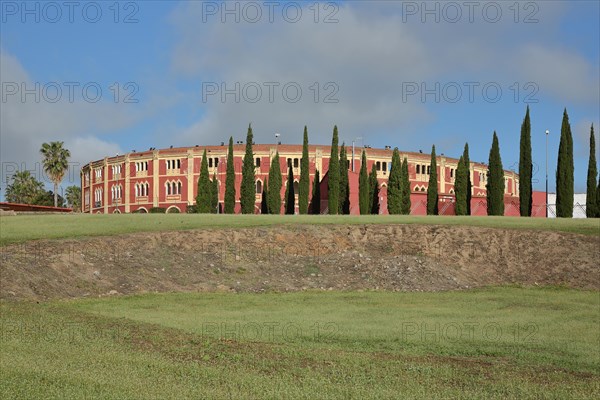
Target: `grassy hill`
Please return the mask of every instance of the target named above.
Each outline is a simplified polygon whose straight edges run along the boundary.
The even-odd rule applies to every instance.
[[[600,236],[600,219],[553,219],[506,217],[467,217],[445,216],[385,216],[381,215],[367,216],[307,216],[240,215],[159,214],[91,215],[73,214],[71,215],[25,215],[0,217],[0,245],[39,239],[52,239],[125,234],[135,232],[165,231],[230,227],[245,227],[304,224],[308,225],[331,224],[405,224],[462,225],[511,229],[558,231]]]

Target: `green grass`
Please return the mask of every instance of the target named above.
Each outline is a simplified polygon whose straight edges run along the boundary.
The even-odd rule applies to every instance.
[[[529,289],[507,287],[461,292],[429,293],[351,292],[312,292],[281,294],[156,294],[50,303],[1,303],[0,398],[307,398],[484,398],[598,398],[600,394],[600,335],[599,292],[553,288]]]
[[[234,215],[155,214],[93,215],[71,214],[73,215],[28,215],[0,217],[0,245],[39,239],[77,238],[83,236],[114,235],[136,232],[168,231],[207,228],[244,227],[301,224],[308,225],[349,224],[415,224],[462,225],[498,228],[558,231],[600,236],[600,219],[557,219],[501,217],[412,216],[311,216]]]

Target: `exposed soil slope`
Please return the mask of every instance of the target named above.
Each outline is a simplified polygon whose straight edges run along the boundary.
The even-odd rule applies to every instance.
[[[266,228],[222,229],[136,234],[75,240],[45,240],[1,247],[0,299],[14,300],[25,299],[38,300],[165,291],[291,291],[311,289],[338,290],[377,289],[381,290],[428,291],[462,289],[495,284],[558,285],[589,289],[600,289],[600,241],[598,237],[555,232],[510,230],[457,226],[374,225],[370,226],[282,226]]]

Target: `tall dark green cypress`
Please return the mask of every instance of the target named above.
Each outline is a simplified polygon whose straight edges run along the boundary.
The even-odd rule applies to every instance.
[[[589,218],[594,218],[598,216],[599,209],[597,209],[598,199],[596,198],[597,194],[597,187],[596,182],[597,174],[596,151],[594,129],[592,124],[590,132],[590,151],[588,164],[587,179],[586,204],[586,216]]]
[[[468,143],[465,143],[463,154],[463,158],[466,169],[466,215],[471,215],[471,207],[472,189],[471,174],[471,170],[469,152],[469,148]]]
[[[303,144],[300,177],[298,191],[298,198],[299,214],[308,214],[309,198],[309,162],[308,141],[308,137],[307,128],[305,125],[304,129]]]
[[[600,176],[599,176],[597,189],[596,192],[596,207],[597,213],[596,217],[600,218]]]
[[[240,191],[240,197],[241,209],[243,214],[254,214],[255,210],[255,204],[256,200],[255,193],[255,170],[253,150],[253,135],[251,125],[249,125],[247,134],[245,156],[244,156],[242,172],[242,179]]]
[[[380,210],[379,197],[380,190],[379,189],[379,184],[377,176],[377,171],[374,163],[372,166],[371,172],[369,176],[369,188],[370,192],[369,199],[369,204],[370,214],[378,215]]]
[[[435,144],[432,147],[430,167],[430,173],[427,191],[427,215],[438,215],[438,191],[437,168],[436,153],[435,148]]]
[[[270,214],[281,214],[281,203],[282,201],[281,196],[282,178],[280,160],[278,152],[277,151],[274,157],[271,162],[268,179],[269,183],[269,189],[267,194],[268,200],[268,209]]]
[[[526,114],[521,127],[520,146],[519,173],[519,189],[520,215],[526,217],[531,216],[532,202],[532,173],[533,167],[532,160],[531,137],[531,131],[529,107],[527,106]]]
[[[314,176],[313,183],[312,191],[311,210],[312,214],[319,215],[321,211],[320,196],[320,174],[318,169],[317,169]]]
[[[199,213],[211,213],[211,183],[209,177],[207,158],[207,153],[205,148],[202,157],[200,175],[198,181],[198,191],[196,199],[196,211]]]
[[[349,168],[349,161],[347,156],[347,152],[345,144],[343,142],[340,151],[339,167],[340,177],[339,204],[339,214],[350,214],[349,188],[349,178],[348,174]]]
[[[268,181],[266,180],[264,184],[262,189],[261,208],[261,214],[269,214],[268,203]]]
[[[328,172],[328,214],[338,214],[340,198],[339,196],[340,176],[339,158],[338,149],[338,130],[337,126],[334,126]]]
[[[367,163],[366,154],[363,149],[361,159],[361,166],[359,176],[359,204],[360,214],[363,215],[369,214],[371,210],[369,206],[370,202],[370,194],[371,196],[369,177],[367,170]]]
[[[295,214],[295,202],[294,183],[294,179],[292,166],[291,159],[288,163],[288,179],[286,184],[285,201],[285,214],[291,215]]]
[[[556,213],[557,217],[568,218],[572,218],[574,201],[574,175],[573,152],[573,146],[571,130],[567,111],[565,108],[563,115],[556,176]]]
[[[216,173],[213,173],[213,178],[211,182],[211,202],[210,206],[211,208],[211,213],[218,213],[219,209],[219,185]]]
[[[454,190],[455,192],[455,214],[458,216],[466,215],[467,211],[467,175],[468,171],[464,161],[464,157],[461,155],[455,174]]]
[[[391,215],[401,214],[401,170],[402,168],[398,149],[397,147],[393,150],[391,167],[388,180],[387,197],[388,202],[387,203],[388,213]]]
[[[235,191],[235,174],[233,142],[233,138],[230,136],[229,143],[227,159],[225,191],[224,206],[224,212],[227,214],[233,214],[235,211],[235,199],[236,195]]]
[[[488,181],[486,186],[487,192],[487,211],[488,215],[497,216],[504,216],[504,197],[505,185],[503,168],[499,148],[499,143],[496,132],[494,130],[492,146],[489,153],[488,175]]]
[[[410,197],[411,193],[409,175],[408,162],[406,156],[403,160],[401,168],[401,202],[400,213],[403,215],[409,215],[411,210],[411,199]]]

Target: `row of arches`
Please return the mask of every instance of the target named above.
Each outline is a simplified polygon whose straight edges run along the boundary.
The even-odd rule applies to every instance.
[[[135,189],[135,196],[138,197],[147,197],[149,194],[149,184],[148,182],[145,182],[141,183],[136,183],[134,187]]]
[[[176,180],[178,181],[169,181],[165,182],[165,191],[166,195],[180,195],[182,192],[182,184],[180,180]]]
[[[258,194],[262,194],[263,190],[263,183],[261,179],[257,179],[255,185],[255,193]],[[294,189],[294,194],[298,194],[299,187],[299,183],[297,179],[293,181]],[[283,183],[282,187],[285,188],[287,184],[287,180],[285,183]]]

